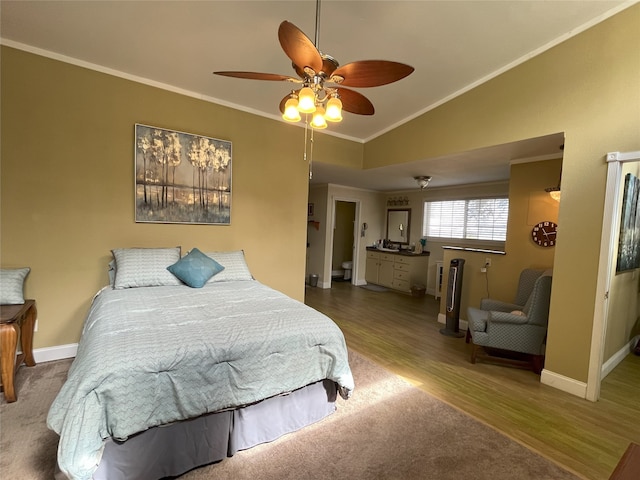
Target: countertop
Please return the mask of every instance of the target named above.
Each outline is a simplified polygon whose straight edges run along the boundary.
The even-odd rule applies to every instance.
[[[429,256],[431,252],[427,251],[423,251],[422,253],[414,253],[408,250],[392,251],[386,250],[382,250],[371,246],[366,247],[366,251],[372,251],[397,255],[409,256],[412,257]]]

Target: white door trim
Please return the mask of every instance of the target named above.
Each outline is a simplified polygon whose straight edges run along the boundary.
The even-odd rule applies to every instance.
[[[597,282],[589,366],[585,399],[596,402],[599,398],[602,375],[604,349],[608,311],[608,297],[611,281],[611,275],[613,263],[613,254],[619,231],[620,213],[621,206],[618,201],[622,176],[622,164],[631,161],[640,161],[640,151],[631,152],[611,152],[607,154],[606,159],[608,166],[605,199],[602,228]]]

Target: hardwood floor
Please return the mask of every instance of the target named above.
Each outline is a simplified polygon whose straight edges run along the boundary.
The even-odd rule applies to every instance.
[[[607,480],[631,441],[640,443],[640,357],[630,354],[603,382],[600,401],[589,402],[540,383],[539,376],[530,371],[485,363],[470,364],[469,347],[462,338],[447,337],[438,332],[444,326],[436,321],[440,303],[431,296],[415,297],[392,291],[376,292],[342,282],[334,282],[331,289],[307,287],[305,302],[333,319],[344,332],[348,347],[368,357],[427,392],[489,425],[586,479]]]

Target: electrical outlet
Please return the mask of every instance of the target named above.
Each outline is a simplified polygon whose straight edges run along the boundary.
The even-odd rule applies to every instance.
[[[482,273],[486,273],[487,272],[487,268],[484,267],[480,269],[481,274]]]
[[[491,265],[491,258],[487,257],[485,259],[485,267],[490,267]]]

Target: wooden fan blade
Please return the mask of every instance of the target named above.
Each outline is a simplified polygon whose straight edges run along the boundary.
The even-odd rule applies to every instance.
[[[293,24],[287,21],[283,21],[279,26],[278,35],[281,46],[286,54],[292,61],[297,66],[301,69],[308,67],[312,68],[315,72],[319,72],[322,68],[323,62],[321,55],[311,40],[297,27]]]
[[[373,104],[364,96],[358,92],[343,88],[336,88],[337,91],[342,102],[342,106],[343,110],[356,114],[365,115],[373,115],[375,111]]]
[[[258,80],[279,81],[287,81],[297,83],[301,83],[301,80],[288,76],[276,74],[264,73],[253,72],[231,71],[220,71],[212,73],[223,76],[238,78]]]
[[[330,81],[346,86],[353,87],[372,87],[379,86],[395,82],[407,76],[413,72],[414,68],[408,65],[396,62],[380,60],[366,60],[349,63],[338,68],[334,71]],[[342,80],[335,77],[342,77]]]

